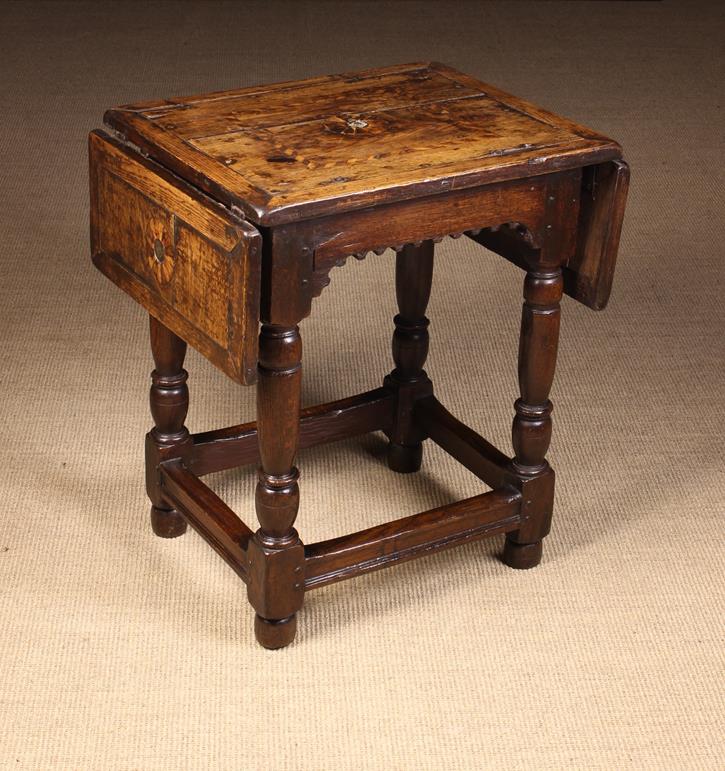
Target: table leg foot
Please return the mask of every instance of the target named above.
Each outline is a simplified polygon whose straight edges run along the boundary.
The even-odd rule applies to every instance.
[[[187,525],[186,521],[180,513],[174,509],[164,509],[152,505],[150,514],[151,518],[151,523],[154,534],[163,538],[174,538],[183,535],[187,529]]]
[[[533,543],[527,544],[521,544],[517,543],[507,536],[502,557],[502,561],[508,566],[515,569],[529,569],[535,567],[540,563],[542,556],[542,547],[543,541],[539,540]]]
[[[266,619],[255,613],[255,619],[254,626],[255,636],[260,645],[271,650],[283,648],[290,644],[294,639],[297,627],[296,614],[280,620]]]
[[[422,463],[422,443],[418,443],[410,446],[390,442],[388,445],[387,456],[387,462],[390,469],[399,473],[410,473],[418,471],[421,467]]]

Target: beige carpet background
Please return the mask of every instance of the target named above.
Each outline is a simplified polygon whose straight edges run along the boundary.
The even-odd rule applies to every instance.
[[[131,3],[4,3],[1,8],[0,351],[0,768],[12,769],[620,769],[723,769],[723,421],[723,23],[718,4],[672,3]],[[479,543],[311,593],[293,647],[273,654],[256,647],[244,586],[194,532],[171,542],[151,537],[141,468],[150,363],[143,312],[91,268],[88,251],[86,133],[100,124],[104,108],[125,102],[423,59],[439,59],[616,137],[626,149],[633,180],[612,302],[602,315],[565,300],[551,460],[559,475],[557,510],[542,566],[529,572],[510,571],[497,560],[500,540]],[[446,406],[508,451],[522,274],[463,239],[441,243],[430,312],[432,343],[428,369]],[[391,474],[381,461],[382,439],[374,436],[302,454],[301,535],[312,542],[476,493],[475,478],[430,446],[423,471],[412,478]],[[390,365],[393,262],[391,252],[340,268],[303,327],[306,403],[316,403],[376,386]],[[192,431],[235,423],[252,417],[254,390],[235,387],[196,354],[189,354]],[[216,475],[213,486],[252,524],[253,471]]]

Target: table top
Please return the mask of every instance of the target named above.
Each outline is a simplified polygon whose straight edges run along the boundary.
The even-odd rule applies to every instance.
[[[106,112],[105,121],[145,153],[224,204],[239,207],[247,218],[260,225],[271,225],[506,180],[542,174],[621,158],[621,149],[616,142],[442,64],[420,63],[124,106]]]

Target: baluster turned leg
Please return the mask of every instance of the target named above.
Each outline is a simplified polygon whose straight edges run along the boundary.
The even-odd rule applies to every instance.
[[[191,445],[191,439],[184,422],[187,414],[189,401],[186,372],[183,367],[187,344],[151,315],[150,320],[150,339],[155,368],[151,375],[150,406],[155,425],[147,436],[146,452],[147,466],[147,492],[152,502],[151,513],[151,522],[154,533],[159,536],[168,538],[177,537],[186,531],[186,522],[180,513],[166,503],[162,497],[158,479],[158,464],[163,460],[175,457],[182,457]]]
[[[542,539],[549,531],[553,506],[553,473],[545,458],[550,443],[552,426],[551,416],[552,404],[548,398],[555,372],[560,322],[560,303],[563,285],[561,268],[542,268],[528,271],[525,279],[518,366],[520,397],[515,403],[512,437],[515,456],[511,467],[523,484],[526,514],[522,527],[507,536],[503,558],[504,562],[513,568],[529,568],[539,564],[542,553]]]
[[[434,245],[432,241],[426,241],[418,246],[409,243],[396,256],[396,294],[399,312],[394,318],[395,328],[392,343],[392,349],[395,368],[385,382],[398,391],[398,407],[395,425],[390,437],[387,460],[390,468],[403,474],[419,470],[422,462],[422,436],[412,421],[413,404],[416,396],[431,394],[430,382],[423,368],[427,357],[429,344],[428,321],[425,314],[431,291],[433,267]]]
[[[249,546],[249,599],[256,611],[255,632],[258,642],[266,648],[282,648],[293,641],[296,630],[296,612],[301,608],[304,595],[304,549],[294,526],[299,504],[298,471],[293,464],[298,444],[301,378],[301,341],[298,329],[264,324],[260,336],[257,395],[257,424],[261,464],[256,492],[256,511],[260,526]]]

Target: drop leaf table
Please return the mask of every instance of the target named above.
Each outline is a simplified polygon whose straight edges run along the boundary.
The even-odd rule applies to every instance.
[[[107,130],[90,133],[91,242],[94,265],[149,312],[154,368],[150,396],[154,425],[146,439],[146,481],[154,533],[163,537],[179,536],[190,523],[246,582],[258,641],[269,649],[292,642],[306,591],[476,539],[505,533],[503,561],[512,568],[529,568],[539,563],[553,508],[554,473],[545,458],[551,435],[550,391],[555,369],[562,292],[594,309],[604,308],[610,292],[629,178],[618,143],[442,64],[423,63],[128,105],[106,112]],[[525,270],[518,368],[520,391],[514,410],[512,459],[445,410],[423,368],[428,349],[426,308],[430,293],[435,242],[463,234]],[[304,545],[294,526],[299,506],[297,450],[378,430],[389,438],[388,465],[402,474],[420,469],[423,441],[432,440],[491,488],[471,498],[322,542]],[[392,344],[394,366],[379,388],[331,403],[300,410],[301,340],[298,326],[328,283],[332,267],[390,248],[396,252],[396,314]],[[183,361],[188,343],[240,385],[257,384],[257,422],[192,435],[184,425],[189,400]],[[257,464],[256,511],[259,527],[254,532],[199,478],[245,464]]]

